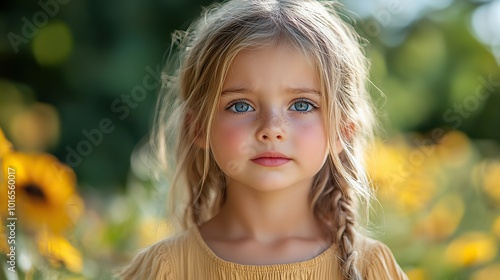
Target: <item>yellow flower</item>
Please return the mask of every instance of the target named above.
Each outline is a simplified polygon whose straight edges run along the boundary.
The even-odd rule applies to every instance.
[[[418,149],[412,149],[402,140],[396,138],[392,144],[385,144],[380,141],[376,141],[372,149],[367,155],[367,167],[370,177],[375,184],[380,187],[378,190],[378,197],[391,203],[398,207],[404,213],[410,213],[421,210],[431,199],[435,193],[436,185],[432,175],[426,167],[426,162],[427,158],[426,154]]]
[[[57,235],[52,234],[46,231],[43,231],[38,235],[37,244],[38,249],[41,255],[45,257],[51,265],[58,268],[62,266],[73,272],[81,272],[83,264],[82,263],[82,258],[80,252],[71,245],[64,237]]]
[[[498,280],[500,275],[500,264],[496,263],[485,267],[478,271],[474,273],[470,279],[473,280]]]
[[[26,154],[14,152],[4,156],[2,164],[3,178],[0,178],[0,199],[1,205],[12,205],[11,210],[3,206],[1,211],[4,216],[17,217],[20,225],[31,231],[37,231],[46,228],[56,233],[60,233],[72,226],[83,211],[83,202],[75,190],[76,177],[73,171],[68,167],[62,164],[53,156],[49,154]],[[11,190],[16,192],[7,195]]]
[[[463,267],[485,263],[492,260],[497,255],[497,244],[495,238],[492,236],[484,233],[476,232],[472,232],[464,234],[450,243],[445,252],[445,256],[448,262]]]
[[[496,162],[491,162],[486,165],[486,168],[484,176],[484,181],[483,186],[484,190],[494,202],[500,204],[500,163]]]
[[[405,144],[401,144],[399,140],[397,143],[392,145],[386,144],[379,140],[377,140],[370,151],[368,151],[366,158],[366,163],[368,171],[373,182],[379,187],[381,191],[392,191],[398,188],[399,184],[405,180],[407,173],[402,166],[406,163],[406,159],[408,156],[409,149]]]
[[[458,131],[451,131],[444,136],[441,140],[440,144],[436,146],[437,155],[443,164],[448,166],[455,167],[459,167],[463,166],[471,159],[474,154],[473,146],[465,133]]]
[[[407,271],[406,272],[409,280],[425,280],[430,278],[424,268],[415,268]]]
[[[37,152],[46,150],[56,144],[59,138],[60,124],[59,117],[56,109],[52,105],[41,103],[35,103],[13,116],[10,126],[11,138],[18,148],[24,151],[28,151]]]
[[[436,189],[436,185],[435,181],[430,178],[425,174],[415,174],[406,180],[405,183],[398,192],[397,196],[397,200],[400,205],[401,210],[407,213],[413,213],[422,209],[432,198],[434,194]]]
[[[2,130],[0,128],[0,158],[4,155],[13,151],[12,145],[6,138]]]
[[[464,212],[464,207],[463,202],[460,196],[456,194],[449,194],[438,201],[429,214],[418,223],[417,228],[417,232],[426,236],[432,239],[443,239],[451,235],[455,231],[461,220]]]
[[[492,227],[492,231],[494,235],[496,235],[497,238],[500,239],[500,216],[497,216],[493,223]]]
[[[10,247],[7,242],[7,237],[8,235],[6,231],[5,230],[7,227],[4,225],[3,220],[3,218],[0,222],[0,227],[1,225],[0,232],[0,253],[7,254],[10,252]]]

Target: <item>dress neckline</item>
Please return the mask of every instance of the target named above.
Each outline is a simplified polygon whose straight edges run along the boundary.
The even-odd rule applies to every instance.
[[[336,249],[335,243],[318,255],[310,259],[303,261],[288,263],[279,264],[259,265],[254,265],[242,264],[224,260],[215,254],[212,250],[206,243],[202,237],[198,226],[193,226],[190,231],[191,231],[198,243],[209,258],[217,264],[221,266],[228,267],[232,269],[245,270],[252,270],[269,271],[301,269],[317,265],[325,260],[330,258],[334,253]]]

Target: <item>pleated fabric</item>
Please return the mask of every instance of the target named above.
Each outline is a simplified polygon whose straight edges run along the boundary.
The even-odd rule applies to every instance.
[[[119,272],[118,277],[125,280],[179,280],[255,280],[308,279],[314,280],[323,279],[342,279],[339,267],[337,248],[335,244],[314,258],[305,261],[285,264],[259,265],[245,265],[226,261],[218,257],[205,243],[197,227],[194,227],[187,231],[156,243],[138,253],[129,265]],[[390,280],[399,279],[408,279],[395,260],[393,254],[387,246],[378,241],[360,236],[358,240],[358,251],[360,255],[357,266],[360,270],[364,279]]]

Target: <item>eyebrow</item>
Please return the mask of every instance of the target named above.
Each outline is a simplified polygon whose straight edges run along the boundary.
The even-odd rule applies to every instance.
[[[320,95],[322,94],[317,90],[312,88],[301,87],[297,88],[291,88],[289,87],[285,89],[284,93],[298,94],[305,93],[311,93],[315,94]],[[226,89],[221,92],[221,96],[222,96],[235,93],[243,93],[243,94],[247,93],[251,93],[253,92],[249,89],[241,87],[233,87],[235,88],[230,88]]]

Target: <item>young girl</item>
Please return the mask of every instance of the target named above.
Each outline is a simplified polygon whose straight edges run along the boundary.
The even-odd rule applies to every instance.
[[[126,279],[407,279],[389,249],[384,245],[360,234],[357,225],[358,200],[364,207],[372,196],[362,160],[365,146],[372,136],[374,115],[365,84],[367,77],[367,62],[354,31],[339,18],[332,4],[311,0],[233,0],[210,8],[180,41],[180,68],[164,87],[167,91],[159,103],[158,154],[167,168],[174,166],[170,188],[172,222],[178,222],[180,231],[175,236],[159,242],[142,251],[120,275]]]

